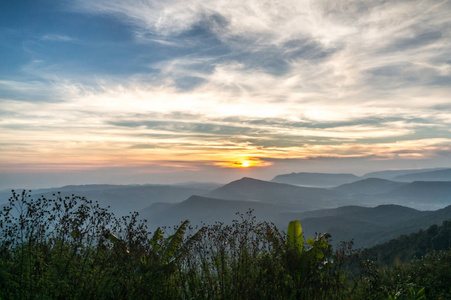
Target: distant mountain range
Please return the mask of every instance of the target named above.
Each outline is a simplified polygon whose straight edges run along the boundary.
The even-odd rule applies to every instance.
[[[77,186],[66,186],[58,188],[53,188],[33,190],[30,195],[36,198],[43,196],[47,198],[52,198],[53,193],[60,192],[62,197],[74,195],[87,198],[94,201],[98,201],[102,207],[110,206],[110,210],[118,216],[128,215],[130,212],[139,211],[156,202],[163,202],[176,203],[185,200],[192,195],[197,194],[203,194],[209,191],[208,189],[169,185],[81,185]],[[3,192],[4,197],[1,202],[5,202],[11,196],[11,192]]]
[[[238,220],[237,212],[246,213],[249,209],[253,209],[253,215],[258,217],[259,220],[264,220],[273,221],[274,217],[280,213],[290,209],[283,206],[253,201],[243,201],[216,199],[198,196],[193,196],[180,203],[167,205],[165,209],[156,210],[152,209],[145,209],[140,212],[140,216],[148,221],[152,228],[159,226],[167,226],[176,225],[188,218],[193,225],[212,224],[218,221],[229,224],[234,220]],[[160,205],[160,209],[162,204],[155,204],[152,206]]]
[[[422,172],[399,175],[393,178],[393,180],[398,181],[410,182],[415,181],[451,181],[451,169],[441,169],[443,170],[426,171],[422,171]]]
[[[88,185],[68,186],[36,190],[31,192],[32,197],[37,198],[42,195],[51,198],[53,193],[60,191],[62,197],[74,195],[97,201],[104,207],[110,206],[110,210],[118,216],[126,215],[133,211],[139,211],[141,218],[146,219],[151,229],[161,226],[173,226],[189,218],[194,225],[211,224],[217,221],[229,223],[238,218],[236,212],[243,213],[251,209],[258,220],[272,221],[284,231],[290,220],[300,219],[306,236],[313,236],[315,232],[330,232],[336,242],[354,239],[357,246],[371,246],[408,233],[451,219],[451,169],[421,169],[372,172],[360,177],[352,174],[309,173],[304,172],[278,175],[270,181],[261,180],[245,177],[224,185],[213,183],[191,182],[171,185]],[[11,195],[11,191],[0,191],[0,207]]]
[[[282,215],[283,219],[291,220],[300,219],[306,237],[307,236],[314,236],[316,232],[327,232],[331,234],[334,242],[355,240],[354,241],[356,247],[369,247],[381,243],[386,242],[403,234],[409,234],[428,227],[434,224],[440,224],[446,220],[451,220],[451,206],[435,211],[421,211],[397,205],[382,205],[374,208],[360,207],[345,207],[333,210],[323,211],[318,211],[306,217],[302,214],[287,213]],[[283,225],[279,221],[274,222],[280,227]]]
[[[297,185],[317,187],[331,187],[353,182],[354,182],[360,179],[359,177],[353,174],[340,174],[318,173],[312,173],[303,172],[299,173],[294,173],[278,175],[271,180],[273,182]]]
[[[451,196],[451,181],[414,181],[414,182],[402,185],[391,191],[380,195],[385,196],[389,199],[397,199],[406,205],[419,206],[426,204],[434,204],[438,206],[445,206],[450,204]]]
[[[316,232],[321,233],[327,232],[331,234],[335,242],[354,240],[356,247],[367,247],[388,241],[401,235],[411,233],[435,224],[439,224],[446,220],[451,220],[451,206],[435,211],[421,211],[397,205],[382,205],[374,208],[355,206],[349,206],[331,209],[294,213],[288,212],[286,207],[266,203],[246,201],[226,200],[194,196],[180,203],[164,205],[163,209],[145,210],[140,212],[141,217],[148,220],[150,226],[152,230],[159,226],[168,226],[180,224],[184,219],[189,219],[193,225],[212,224],[217,221],[229,224],[234,220],[241,219],[235,214],[239,212],[244,213],[251,208],[258,220],[272,222],[285,231],[290,220],[300,220],[303,228],[305,238],[314,237]]]
[[[337,195],[334,191],[321,188],[317,188],[303,187],[260,180],[244,177],[244,178],[234,181],[206,194],[206,196],[219,199],[257,201],[280,205],[289,206],[295,209],[304,211],[314,209],[332,207],[337,207],[340,203],[333,203]]]
[[[375,178],[397,181],[407,182],[418,181],[451,181],[451,169],[439,168],[433,168],[431,169],[392,170],[380,171],[368,173],[360,177],[353,174],[339,173],[313,173],[303,172],[277,175],[270,181],[275,182],[295,185],[315,187],[333,187],[362,180],[362,179]]]
[[[375,195],[385,193],[392,191],[397,188],[407,185],[409,183],[404,183],[396,182],[384,179],[376,178],[369,178],[361,180],[355,182],[341,185],[333,189],[333,190],[350,195],[354,194],[359,195]]]
[[[426,169],[417,169],[395,170],[388,170],[372,172],[366,174],[361,177],[364,178],[379,178],[384,179],[393,180],[398,176],[402,176],[412,174],[427,172],[441,170],[445,169],[443,168],[430,168]]]

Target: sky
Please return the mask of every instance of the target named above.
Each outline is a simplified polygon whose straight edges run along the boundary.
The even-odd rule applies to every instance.
[[[29,188],[90,183],[171,183],[189,181],[225,182],[245,176],[268,180],[278,174],[294,172],[364,173],[377,170],[440,167],[451,167],[451,0],[374,1],[334,0],[158,0],[30,0],[0,1],[0,188],[19,187]]]

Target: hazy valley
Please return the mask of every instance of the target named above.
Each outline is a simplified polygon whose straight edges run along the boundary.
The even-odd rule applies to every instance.
[[[304,173],[280,174],[270,181],[265,181],[246,177],[224,185],[212,183],[201,183],[195,182],[171,185],[83,185],[33,190],[30,194],[35,198],[42,196],[49,198],[55,193],[60,192],[62,197],[74,195],[97,201],[104,207],[110,207],[110,211],[119,216],[127,215],[131,212],[137,211],[142,219],[146,219],[150,229],[154,230],[160,226],[175,226],[188,219],[193,225],[212,224],[218,221],[228,224],[239,217],[237,213],[245,213],[251,209],[258,220],[272,222],[284,231],[290,220],[300,219],[306,236],[314,236],[316,232],[327,232],[332,234],[334,242],[354,240],[356,246],[370,246],[388,241],[402,234],[408,234],[451,219],[451,169],[423,169],[417,170],[386,171],[370,173],[360,177],[350,174]],[[2,203],[6,203],[11,191],[1,191]]]

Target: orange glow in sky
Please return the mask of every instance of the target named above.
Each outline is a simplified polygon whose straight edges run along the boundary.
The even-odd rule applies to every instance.
[[[218,162],[215,164],[222,167],[231,168],[244,168],[259,167],[271,165],[271,163],[263,161],[257,158],[241,158],[239,159],[226,161]]]
[[[0,42],[1,46],[0,67],[0,189],[30,184],[42,187],[79,183],[159,183],[193,181],[223,182],[242,175],[268,179],[280,174],[304,171],[368,172],[382,169],[451,167],[451,42],[451,1],[411,0],[407,5],[394,1],[347,1],[345,5],[328,5],[329,1],[292,0],[276,1],[195,1],[187,10],[185,1],[76,0],[72,1],[29,1],[30,5],[17,5],[15,1],[3,1],[1,7],[7,17],[0,17]],[[75,24],[91,24],[81,28]]]

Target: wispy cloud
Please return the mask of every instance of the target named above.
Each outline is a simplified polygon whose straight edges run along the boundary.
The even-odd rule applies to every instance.
[[[34,163],[41,167],[48,160],[62,165],[69,160],[85,166],[160,164],[184,160],[189,169],[194,161],[204,166],[245,157],[259,161],[278,161],[284,158],[305,159],[320,157],[374,157],[388,159],[421,159],[447,153],[451,140],[446,136],[450,132],[451,32],[451,5],[449,1],[283,1],[184,1],[78,0],[71,8],[84,15],[116,17],[117,25],[132,29],[135,39],[133,46],[140,49],[135,56],[128,52],[106,61],[106,65],[128,63],[131,56],[143,68],[126,75],[120,72],[98,73],[88,68],[86,73],[75,71],[63,63],[53,64],[51,57],[37,58],[21,65],[19,76],[12,79],[0,78],[0,138],[9,142],[0,146],[3,154],[0,161],[5,164]],[[79,41],[67,35],[50,33],[41,36],[41,41],[74,44]],[[106,47],[99,43],[85,51],[98,51],[95,57],[103,58],[111,46]]]
[[[65,35],[53,34],[47,34],[43,36],[42,36],[41,40],[46,41],[66,42],[73,42],[77,40],[75,39]]]

